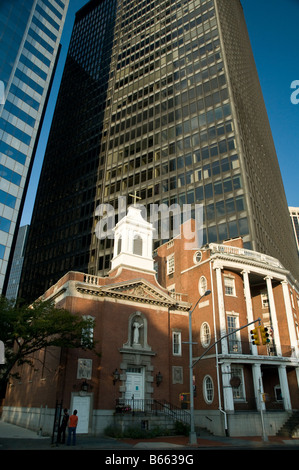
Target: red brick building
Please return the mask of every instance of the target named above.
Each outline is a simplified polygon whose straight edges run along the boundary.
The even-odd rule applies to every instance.
[[[78,408],[80,426],[78,433],[102,433],[107,426],[122,419],[123,413],[116,413],[122,406],[131,410],[126,413],[127,417],[132,415],[132,408],[147,412],[156,404],[181,407],[180,396],[189,392],[188,318],[190,309],[196,305],[192,314],[193,352],[194,361],[193,380],[195,391],[195,426],[209,428],[215,435],[261,435],[261,411],[262,409],[267,433],[274,436],[293,411],[299,408],[299,360],[298,341],[299,291],[295,281],[278,260],[243,248],[242,239],[229,240],[221,245],[211,244],[200,249],[191,249],[182,236],[165,243],[152,255],[152,226],[143,220],[138,209],[131,207],[127,216],[115,227],[114,254],[111,271],[107,277],[91,276],[71,271],[44,294],[44,299],[53,298],[59,307],[63,307],[79,315],[95,318],[93,334],[100,356],[79,350],[49,350],[40,352],[36,369],[21,370],[21,381],[11,380],[3,411],[3,419],[51,433],[56,402],[71,409]],[[259,318],[270,330],[270,344],[257,346],[252,344],[250,330],[259,323],[251,324]],[[196,302],[209,289],[211,294]]]
[[[181,236],[159,247],[156,258],[159,268],[157,277],[160,284],[174,292],[183,292],[187,297],[188,302],[194,305],[198,299],[207,289],[211,290],[211,295],[203,298],[193,313],[193,341],[198,343],[193,348],[193,356],[196,363],[193,370],[196,387],[195,407],[196,413],[196,421],[203,427],[207,427],[216,433],[223,429],[231,435],[260,434],[261,419],[260,410],[264,411],[267,433],[274,435],[291,412],[299,408],[299,347],[299,330],[298,326],[299,310],[299,296],[298,283],[277,259],[263,254],[244,249],[241,238],[229,240],[220,245],[211,243],[200,250],[185,250],[185,240]],[[263,325],[268,328],[270,342],[266,345],[253,345],[250,331],[261,323],[246,325],[260,318]],[[215,342],[215,346],[209,349]]]

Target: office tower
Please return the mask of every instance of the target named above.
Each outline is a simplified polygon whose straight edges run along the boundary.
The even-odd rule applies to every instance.
[[[16,242],[9,279],[6,292],[6,298],[13,300],[17,298],[22,269],[24,258],[24,252],[26,244],[28,234],[29,230],[29,225],[25,225],[20,227],[18,231],[17,241]]]
[[[0,106],[0,292],[5,293],[6,289],[23,206],[43,118],[59,51],[59,44],[68,6],[69,0],[15,0],[11,1],[2,1],[0,5],[0,27],[1,31],[0,50],[0,76],[2,92]]]
[[[174,2],[155,0],[122,0],[116,1],[92,0],[77,14],[47,149],[32,222],[22,279],[22,294],[34,298],[70,269],[101,275],[109,272],[114,240],[107,237],[100,240],[95,232],[99,218],[97,207],[109,204],[118,212],[119,196],[125,197],[128,205],[134,201],[130,195],[135,193],[148,211],[152,204],[204,204],[203,243],[215,242],[234,237],[243,237],[245,247],[275,256],[298,277],[296,246],[290,234],[290,219],[282,181],[240,0],[178,0]],[[156,238],[154,248],[163,241]]]
[[[295,236],[298,252],[299,250],[299,207],[289,207],[289,211],[290,213],[293,230]]]

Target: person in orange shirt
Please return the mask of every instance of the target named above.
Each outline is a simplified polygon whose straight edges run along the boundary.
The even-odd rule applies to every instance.
[[[75,447],[76,443],[76,432],[78,421],[77,410],[74,410],[73,414],[69,417],[68,432],[68,438],[67,445],[69,446],[71,443],[71,439],[73,436],[72,442]]]

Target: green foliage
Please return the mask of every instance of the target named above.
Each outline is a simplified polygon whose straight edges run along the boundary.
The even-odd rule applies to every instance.
[[[25,305],[18,302],[10,301],[4,297],[0,297],[0,340],[3,341],[5,348],[5,357],[6,363],[0,366],[0,389],[4,387],[15,365],[19,366],[25,363],[32,364],[31,356],[36,352],[47,347],[53,346],[69,348],[94,349],[94,344],[90,335],[90,331],[94,324],[93,320],[84,318],[80,316],[73,314],[64,309],[56,308],[54,302],[50,300],[44,301],[39,300],[30,305]]]
[[[181,435],[188,436],[190,431],[190,426],[186,424],[179,421],[176,421],[175,424],[175,432],[177,435]]]

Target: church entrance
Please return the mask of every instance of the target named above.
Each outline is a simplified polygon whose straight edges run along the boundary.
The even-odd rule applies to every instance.
[[[125,401],[132,401],[132,406],[134,410],[143,409],[144,405],[144,369],[141,367],[128,367],[126,374],[126,384]]]
[[[73,406],[71,412],[72,413],[74,409],[77,409],[78,414],[78,420],[77,433],[80,434],[84,434],[88,433],[89,429],[89,419],[90,413],[91,397],[89,396],[75,396],[74,395],[72,404]]]

